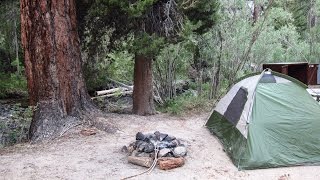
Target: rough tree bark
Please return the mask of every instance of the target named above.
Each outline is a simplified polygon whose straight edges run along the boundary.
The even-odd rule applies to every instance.
[[[92,117],[90,113],[95,112],[96,108],[92,103],[86,89],[81,69],[81,59],[76,15],[75,0],[20,0],[21,20],[21,36],[24,52],[26,74],[28,83],[28,89],[30,100],[30,104],[36,107],[30,129],[30,136],[32,141],[37,141],[48,140],[61,135],[70,128],[81,123],[84,117],[88,118]]]
[[[135,57],[134,74],[134,80],[133,101],[133,113],[139,115],[151,115],[155,114],[155,110],[153,98],[153,86],[152,79],[153,81],[152,70],[152,59],[145,57],[147,56],[140,55],[136,55]]]

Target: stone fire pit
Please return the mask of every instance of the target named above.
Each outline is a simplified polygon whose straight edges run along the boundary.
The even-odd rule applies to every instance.
[[[132,163],[136,165],[147,167],[149,168],[158,164],[160,169],[166,170],[175,168],[183,166],[185,161],[184,158],[187,154],[187,150],[185,145],[180,142],[182,141],[175,137],[167,134],[157,131],[153,133],[146,133],[138,132],[136,135],[136,141],[132,143],[128,146],[124,146],[125,151],[128,153],[128,162]]]

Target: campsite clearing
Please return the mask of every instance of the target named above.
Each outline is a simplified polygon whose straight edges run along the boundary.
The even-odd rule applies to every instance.
[[[156,169],[149,175],[143,175],[134,179],[246,179],[264,179],[268,180],[272,179],[277,180],[281,177],[287,176],[289,180],[300,179],[320,179],[320,166],[306,166],[243,171],[239,171],[230,160],[216,137],[211,135],[208,129],[203,126],[209,114],[208,112],[203,114],[189,114],[182,117],[172,117],[166,114],[160,114],[153,116],[143,117],[132,115],[127,115],[109,114],[108,118],[118,125],[121,132],[114,134],[109,134],[99,131],[96,135],[86,136],[80,134],[82,127],[77,128],[75,131],[48,144],[38,144],[34,145],[26,144],[22,144],[0,150],[0,179],[119,179],[145,171],[145,168],[133,165],[128,163],[125,154],[120,151],[122,147],[134,140],[136,132],[141,131],[145,132],[157,130],[175,135],[176,137],[184,139],[188,142],[188,156],[186,163],[183,167],[167,171]]]

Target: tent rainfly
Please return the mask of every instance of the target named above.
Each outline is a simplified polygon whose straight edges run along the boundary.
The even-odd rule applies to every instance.
[[[218,103],[206,124],[206,127],[219,138],[225,149],[235,165],[240,169],[252,169],[299,165],[320,165],[320,106],[308,93],[304,84],[297,80],[288,76],[279,73],[268,71],[264,71],[261,75],[257,74],[248,76],[237,82],[229,91]]]

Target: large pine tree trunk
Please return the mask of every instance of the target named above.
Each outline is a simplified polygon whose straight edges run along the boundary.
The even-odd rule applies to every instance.
[[[62,134],[71,127],[81,123],[84,116],[95,110],[95,106],[91,102],[86,90],[81,69],[81,59],[76,15],[75,0],[21,0],[20,6],[21,10],[21,33],[24,52],[26,74],[28,82],[28,89],[31,105],[35,106],[35,110],[33,120],[31,124],[30,131],[31,140],[35,141],[54,138]]]
[[[133,101],[133,112],[134,114],[143,115],[151,115],[155,114],[155,110],[153,98],[152,69],[152,59],[145,57],[147,56],[140,55],[136,55],[135,57],[134,74],[134,80]]]

